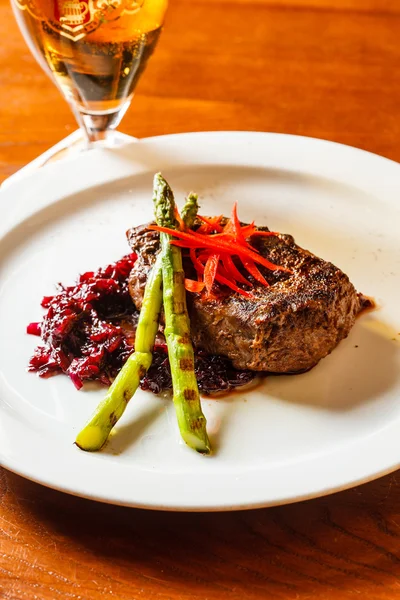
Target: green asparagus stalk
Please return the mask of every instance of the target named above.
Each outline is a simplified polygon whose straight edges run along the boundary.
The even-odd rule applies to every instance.
[[[158,328],[160,314],[162,303],[162,282],[161,255],[160,253],[150,273],[146,286],[135,338],[135,351],[128,359],[110,387],[106,396],[98,406],[88,422],[78,435],[75,442],[78,447],[86,451],[98,451],[107,440],[111,430],[123,414],[128,403],[136,391],[142,378],[149,368],[152,362],[152,352]]]
[[[166,338],[173,386],[173,397],[179,428],[183,439],[187,445],[201,453],[208,454],[210,450],[210,444],[206,429],[206,420],[202,412],[197,382],[194,370],[194,356],[190,333],[190,324],[187,310],[184,283],[185,276],[182,265],[181,249],[170,244],[171,235],[160,233],[162,263],[163,289],[163,299],[165,318],[165,327],[164,334]],[[154,179],[154,191],[153,198],[156,222],[160,226],[174,228],[176,224],[174,215],[175,205],[173,194],[168,184],[159,172]],[[190,199],[192,206],[188,205],[188,213],[192,216],[198,198],[191,194]]]
[[[137,390],[141,379],[151,365],[152,359],[152,352],[158,328],[158,324],[162,303],[162,280],[161,253],[160,253],[150,274],[146,286],[135,339],[135,352],[130,356],[114,381],[103,401],[99,404],[91,418],[78,435],[75,442],[82,450],[91,451],[99,450],[105,443],[113,427],[121,417],[129,401]],[[198,208],[197,197],[193,192],[188,197],[182,212],[182,217],[187,227],[191,227],[196,217]]]

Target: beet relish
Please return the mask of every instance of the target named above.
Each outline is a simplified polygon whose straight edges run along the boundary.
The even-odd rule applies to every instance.
[[[38,372],[40,376],[45,377],[61,372],[66,373],[71,378],[77,389],[81,388],[84,380],[93,380],[109,385],[133,350],[132,344],[129,340],[121,325],[124,320],[132,321],[132,330],[136,311],[131,301],[128,289],[128,277],[136,259],[136,254],[130,254],[115,263],[95,272],[87,272],[81,275],[76,285],[69,287],[59,286],[59,292],[54,296],[43,298],[41,305],[48,310],[40,325],[31,322],[26,332],[40,335],[44,344],[37,348],[29,364],[29,370]]]
[[[37,347],[29,363],[29,371],[37,372],[42,377],[63,373],[69,376],[78,390],[86,380],[96,381],[109,386],[134,349],[135,330],[139,314],[130,297],[128,286],[128,278],[136,259],[136,254],[130,253],[115,263],[97,271],[83,273],[75,285],[68,287],[59,284],[57,295],[43,298],[41,305],[48,310],[41,323],[30,323],[26,333],[41,336],[43,344]],[[252,381],[255,374],[249,371],[234,370],[230,361],[224,357],[208,355],[202,351],[195,351],[195,369],[200,391],[206,394],[229,390]],[[153,354],[153,363],[141,384],[142,389],[151,391],[157,394],[172,387],[167,348],[164,343],[156,343]]]

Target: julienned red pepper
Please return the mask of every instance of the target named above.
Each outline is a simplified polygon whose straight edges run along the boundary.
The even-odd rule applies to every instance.
[[[191,248],[189,251],[190,257],[193,264],[199,276],[201,276],[204,272],[204,266],[199,260],[196,255],[196,252],[194,248]]]
[[[214,239],[214,236],[210,236],[200,235],[195,232],[184,232],[178,231],[168,228],[156,226],[150,226],[148,229],[156,231],[163,232],[178,238],[177,240],[171,240],[170,244],[185,248],[209,248],[215,251],[227,252],[232,255],[245,256],[273,271],[277,270],[290,273],[289,269],[272,263],[246,246],[244,247],[239,244],[233,244],[221,239]],[[188,241],[184,244],[178,240]]]
[[[198,277],[198,282],[189,279],[185,279],[185,287],[189,292],[200,293],[205,288],[209,299],[218,298],[212,291],[215,281],[229,288],[246,297],[252,297],[252,294],[238,286],[237,283],[251,287],[254,285],[241,273],[232,259],[236,255],[240,260],[243,266],[254,279],[265,286],[270,285],[258,268],[256,262],[271,270],[290,271],[283,267],[272,263],[260,254],[258,250],[251,246],[249,240],[254,236],[277,236],[276,232],[258,231],[254,223],[242,226],[237,215],[237,204],[235,203],[232,210],[232,216],[223,227],[221,223],[223,216],[213,217],[198,216],[201,222],[197,230],[189,230],[181,227],[179,231],[151,225],[150,230],[168,233],[174,237],[169,243],[189,250],[189,255]],[[182,222],[178,212],[176,216],[178,222]]]
[[[196,293],[200,293],[204,289],[205,285],[204,282],[199,281],[195,281],[191,279],[186,278],[184,284],[185,282],[185,289],[190,292]]]
[[[217,281],[222,284],[225,285],[238,293],[243,296],[250,298],[252,297],[252,294],[246,291],[239,287],[228,279],[217,273],[216,278],[215,276],[216,281]]]
[[[214,283],[217,272],[218,265],[220,258],[220,254],[210,254],[207,260],[204,271],[204,282],[208,293],[211,293],[212,288]]]
[[[227,277],[221,274],[217,273],[215,279],[220,283],[230,288],[240,294],[246,297],[252,297],[249,293],[239,287]],[[205,270],[205,266],[201,263],[200,259],[196,256],[195,249],[190,249],[190,257],[200,279]],[[204,282],[200,281],[199,282],[201,289],[195,289],[194,283],[198,283],[185,279],[185,284],[187,291],[194,292],[198,293],[198,292],[203,290],[205,286]],[[244,280],[248,286],[252,286],[252,284]],[[186,285],[186,283],[189,281],[191,282]]]
[[[237,204],[235,201],[232,212],[232,217],[231,221],[233,225],[233,228],[235,239],[237,242],[243,245],[248,246],[245,239],[237,213]]]
[[[264,286],[269,287],[269,284],[260,272],[257,267],[254,261],[248,258],[241,258],[243,265],[246,269],[258,282],[263,284]]]
[[[218,217],[213,217],[209,218],[198,215],[198,217],[205,225],[206,223],[206,227],[205,228],[202,224],[200,227],[197,231],[199,232],[206,233],[212,233],[213,231],[222,232],[223,230],[222,226],[220,224],[221,218],[222,220],[222,215]]]
[[[237,268],[232,259],[230,255],[224,253],[221,257],[223,265],[226,271],[231,279],[248,286],[252,287],[252,283],[245,279],[245,278],[240,272]]]

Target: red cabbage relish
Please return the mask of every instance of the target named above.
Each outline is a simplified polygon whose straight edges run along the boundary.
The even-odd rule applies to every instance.
[[[28,324],[27,333],[41,337],[41,343],[30,360],[28,370],[38,373],[40,377],[47,377],[63,373],[70,377],[78,391],[86,381],[96,381],[108,387],[134,349],[135,331],[139,314],[131,299],[128,288],[128,278],[137,256],[132,252],[116,262],[94,272],[87,272],[80,276],[75,284],[68,287],[58,283],[56,295],[44,297],[40,305],[47,311],[41,322]],[[234,369],[230,360],[222,356],[210,355],[195,348],[195,370],[200,392],[207,395],[230,390],[248,383],[256,376],[252,371]],[[157,394],[172,387],[171,375],[166,344],[163,336],[159,335],[154,348],[152,365],[141,382],[141,388]]]

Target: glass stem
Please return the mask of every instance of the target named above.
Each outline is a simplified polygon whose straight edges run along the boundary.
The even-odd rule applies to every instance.
[[[116,111],[112,111],[101,113],[88,112],[83,109],[76,109],[72,104],[72,109],[79,124],[85,136],[88,148],[99,145],[113,146],[113,135],[114,131],[119,124],[130,104],[130,99],[121,106]]]

